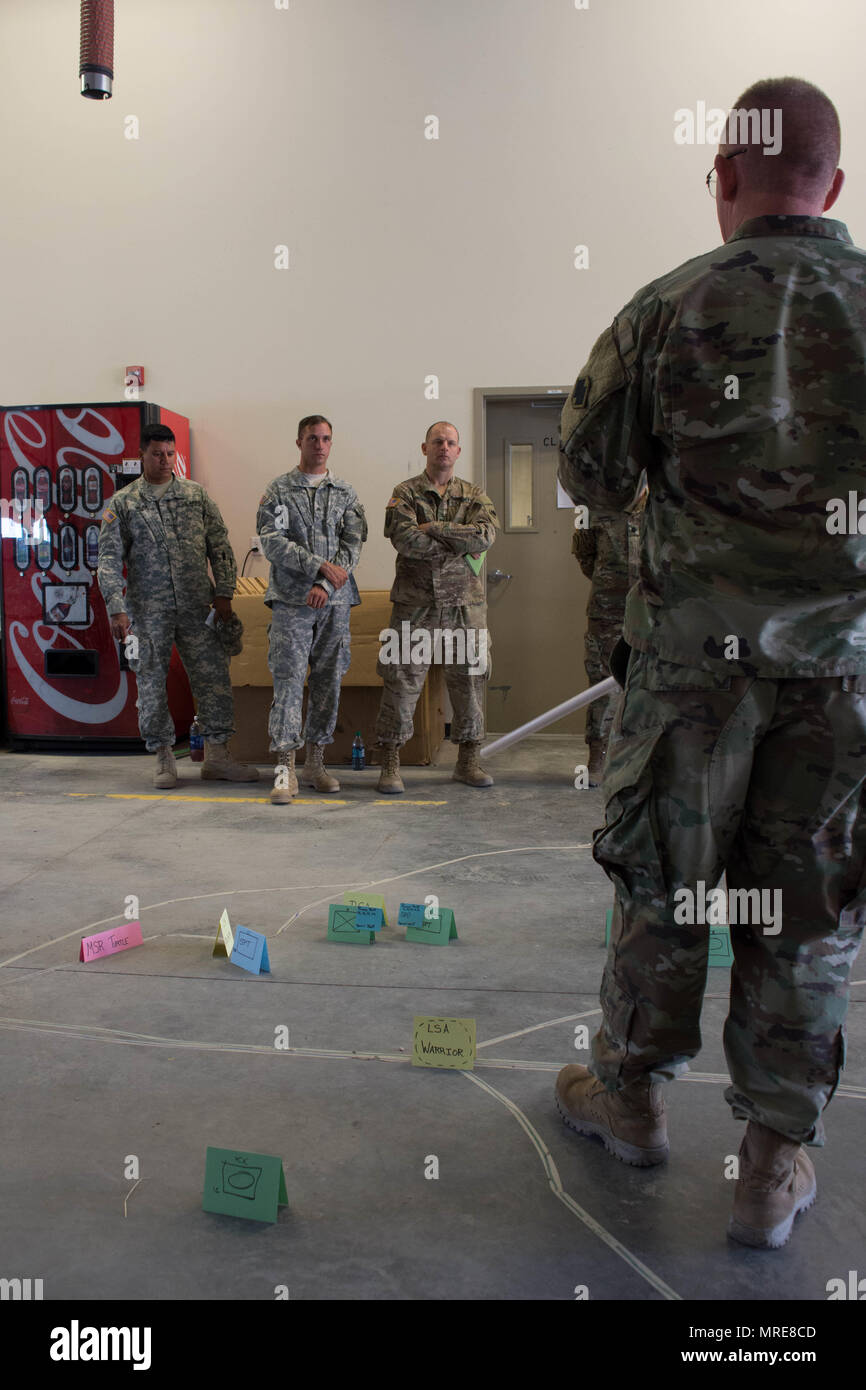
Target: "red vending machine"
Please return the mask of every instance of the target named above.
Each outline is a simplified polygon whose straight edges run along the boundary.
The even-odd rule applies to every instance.
[[[165,423],[174,431],[177,446],[175,473],[190,477],[189,421],[148,401],[123,403],[11,407],[0,410],[0,494],[3,687],[6,730],[12,748],[139,749],[135,676],[127,669],[121,645],[111,636],[109,618],[97,584],[98,538],[101,517],[112,494],[140,476],[140,431],[146,424]],[[180,743],[193,717],[192,695],[177,653],[173,651],[168,683],[169,703]]]

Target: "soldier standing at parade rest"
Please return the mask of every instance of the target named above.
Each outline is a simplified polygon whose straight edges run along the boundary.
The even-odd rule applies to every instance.
[[[592,583],[587,607],[584,644],[586,673],[590,686],[608,677],[610,654],[621,637],[627,593],[637,580],[641,524],[646,497],[646,486],[643,482],[635,502],[623,512],[613,515],[591,514],[588,525],[576,527],[571,548],[583,573]],[[605,701],[595,701],[587,708],[585,737],[589,752],[588,773],[589,787],[597,787],[601,783],[609,733],[620,694],[615,692]]]
[[[273,480],[260,501],[256,527],[265,555],[272,565],[265,601],[273,610],[269,634],[269,664],[275,688],[269,720],[270,748],[277,754],[274,787],[269,798],[273,804],[290,804],[299,787],[294,764],[296,750],[307,741],[302,783],[323,792],[339,792],[339,782],[324,768],[323,747],[331,742],[337,717],[342,678],[350,663],[350,608],[361,602],[353,573],[368,533],[364,511],[353,487],[330,473],[327,466],[332,444],[332,425],[323,415],[312,415],[300,420],[296,442],[301,454],[298,466]],[[310,672],[306,722],[302,733],[303,693],[308,663]]]
[[[258,769],[232,761],[226,743],[235,730],[228,653],[213,627],[205,624],[212,607],[223,624],[232,618],[231,599],[236,588],[236,565],[220,511],[200,484],[176,477],[173,471],[176,450],[174,433],[165,425],[145,426],[141,438],[142,477],[115,494],[102,517],[98,548],[98,582],[107,607],[113,636],[123,642],[131,633],[138,651],[128,661],[137,679],[140,732],[148,750],[158,756],[153,786],[164,790],[177,786],[177,767],[172,751],[176,735],[166,697],[166,680],[173,644],[177,647],[191,684],[206,745],[200,776],[206,780],[258,781]],[[128,569],[124,596],[123,565]]]
[[[479,764],[479,750],[483,737],[482,681],[489,678],[489,636],[487,632],[485,580],[468,565],[466,555],[479,556],[492,546],[499,523],[491,499],[474,485],[453,475],[460,449],[458,431],[449,421],[432,424],[421,447],[427,466],[421,474],[397,485],[386,507],[385,534],[398,552],[394,584],[389,595],[392,601],[391,630],[399,635],[405,622],[414,638],[427,632],[431,653],[436,650],[435,632],[451,632],[458,644],[445,654],[444,674],[453,709],[451,740],[460,746],[453,778],[474,787],[490,787],[494,781]],[[399,774],[399,748],[413,736],[413,714],[429,668],[417,644],[409,663],[378,660],[377,671],[385,683],[375,731],[383,760],[377,791],[395,795],[406,790]],[[449,662],[446,657],[478,651],[483,647],[486,658],[483,662]]]
[[[698,1050],[710,931],[693,904],[726,873],[733,965],[724,1043],[732,1083],[725,1094],[736,1118],[747,1121],[728,1235],[748,1245],[779,1247],[816,1194],[815,1168],[801,1145],[824,1144],[822,1113],[840,1081],[851,966],[859,948],[866,909],[866,537],[835,514],[862,479],[866,416],[866,253],[854,247],[844,223],[822,218],[841,190],[839,117],[825,93],[798,78],[759,81],[738,99],[708,180],[725,244],[641,289],[597,342],[563,412],[560,482],[575,502],[611,512],[630,498],[645,467],[649,486],[638,583],[628,596],[624,632],[628,663],[604,775],[605,826],[595,833],[594,856],[616,886],[616,903],[601,997],[603,1023],[592,1044],[592,1067],[566,1066],[556,1084],[563,1120],[580,1133],[599,1135],[615,1155],[638,1166],[663,1162],[668,1150],[662,1083],[683,1074]],[[765,155],[753,120],[763,110],[782,122],[781,149]],[[770,921],[754,901],[778,897],[782,911]]]

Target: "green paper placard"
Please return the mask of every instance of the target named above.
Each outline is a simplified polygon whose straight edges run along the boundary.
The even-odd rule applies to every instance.
[[[388,921],[384,897],[380,895],[362,892],[346,892],[342,900],[343,904],[356,907],[363,906],[368,906],[381,909],[384,923],[387,927]]]
[[[605,946],[609,946],[612,925],[613,909],[608,909],[606,912],[605,925],[605,935],[604,942]]]
[[[438,910],[438,918],[427,919],[426,912],[420,925],[408,925],[406,932],[406,941],[425,942],[429,944],[447,945],[449,941],[458,937],[453,910],[441,907]]]
[[[476,1053],[476,1021],[472,1019],[425,1017],[415,1016],[413,1022],[412,1066],[457,1069],[473,1069]]]
[[[369,928],[359,929],[356,925],[357,906],[353,905],[329,904],[327,939],[347,944],[362,945],[374,944],[376,939],[376,931]]]
[[[733,964],[733,954],[730,936],[729,927],[721,926],[710,926],[709,952],[708,959],[708,967],[726,967]]]
[[[206,1167],[202,1207],[206,1211],[240,1217],[244,1219],[272,1223],[278,1221],[278,1207],[288,1205],[287,1193],[282,1160],[276,1156],[257,1154],[234,1150],[206,1147]]]
[[[469,554],[465,555],[466,562],[475,574],[479,575],[484,562],[484,552],[477,556]]]

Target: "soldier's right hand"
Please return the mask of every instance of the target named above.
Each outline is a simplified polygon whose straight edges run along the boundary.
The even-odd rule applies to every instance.
[[[311,589],[306,600],[307,606],[314,608],[320,608],[326,605],[328,601],[328,597],[327,592],[318,585],[314,585]]]
[[[343,588],[348,579],[348,572],[340,566],[330,562],[323,562],[318,572],[337,589]]]
[[[119,641],[123,641],[130,629],[131,625],[131,621],[127,613],[123,612],[112,615],[110,619],[112,636]]]

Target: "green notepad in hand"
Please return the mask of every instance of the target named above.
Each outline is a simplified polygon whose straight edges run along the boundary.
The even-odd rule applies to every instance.
[[[472,569],[476,576],[479,575],[484,562],[484,552],[477,555],[466,554],[465,558],[468,565]]]

